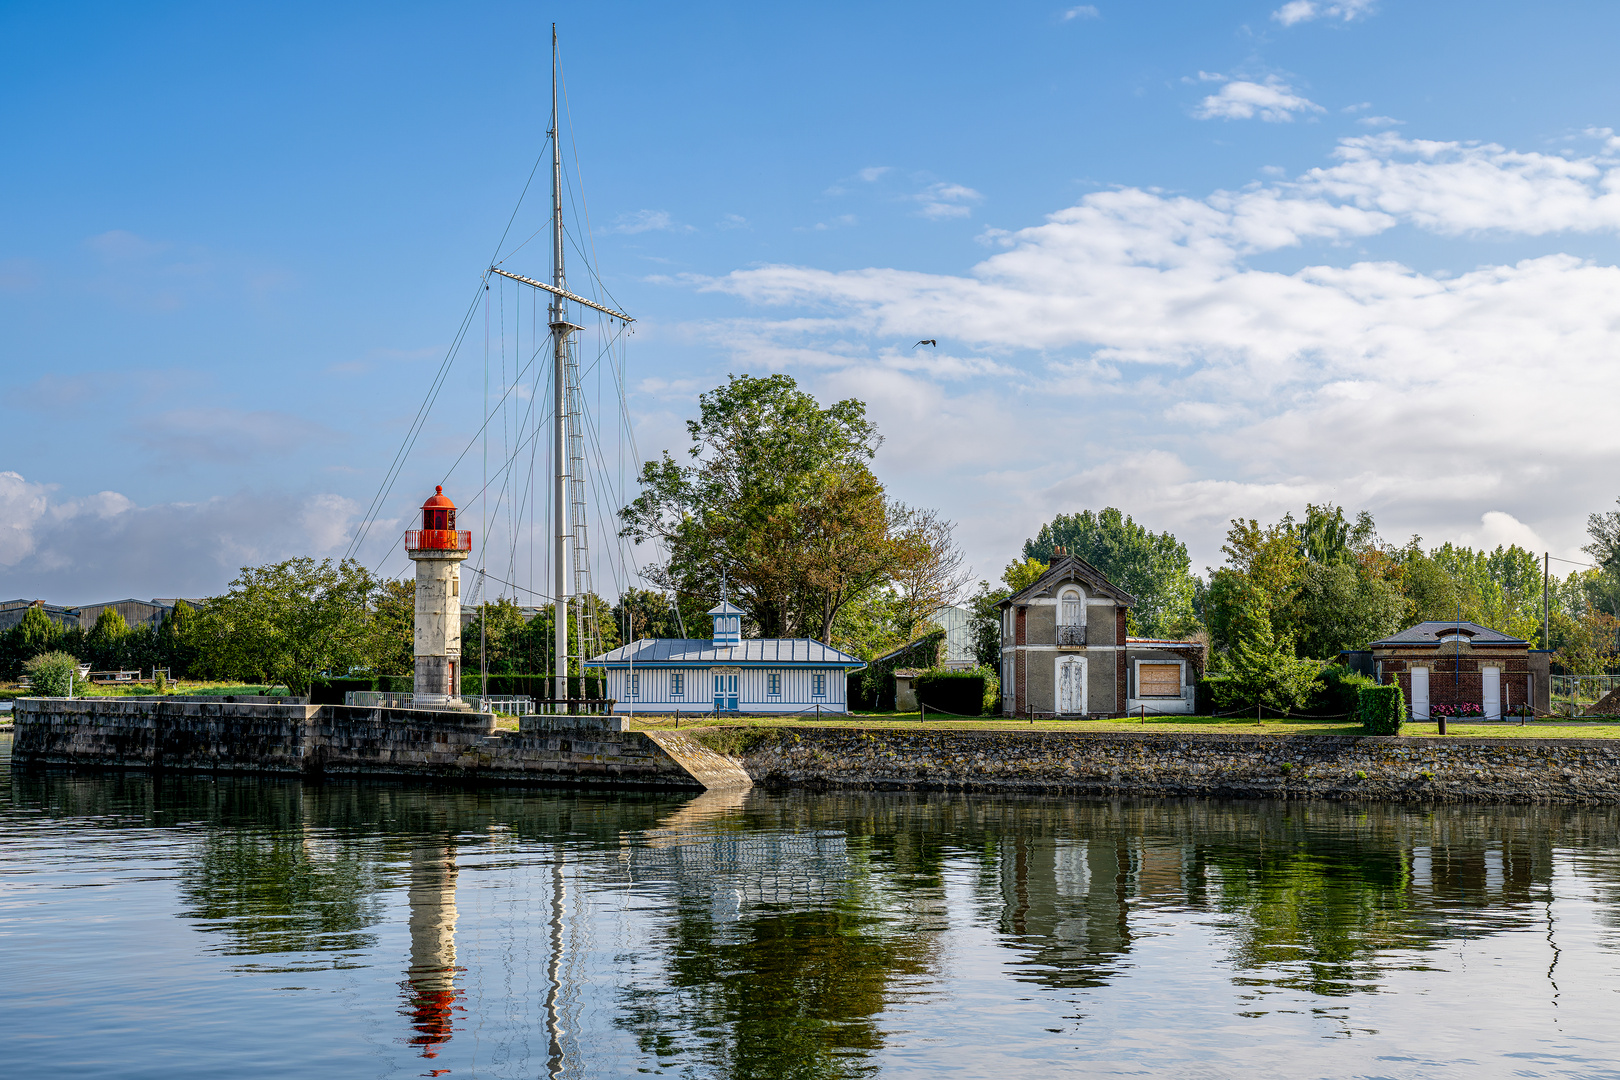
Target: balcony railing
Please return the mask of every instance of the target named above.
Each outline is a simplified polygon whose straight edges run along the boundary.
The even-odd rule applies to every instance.
[[[408,530],[405,534],[405,546],[407,550],[471,551],[471,532],[466,530]]]
[[[1057,639],[1056,643],[1060,646],[1084,646],[1086,642],[1086,629],[1084,625],[1060,625],[1056,627]]]

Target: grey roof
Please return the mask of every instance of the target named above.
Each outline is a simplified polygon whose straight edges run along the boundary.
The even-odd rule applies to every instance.
[[[741,615],[746,613],[742,609],[732,604],[727,600],[722,600],[717,606],[709,610],[706,614],[715,615]]]
[[[738,646],[717,648],[711,639],[643,639],[593,658],[587,663],[601,665],[639,664],[684,665],[791,664],[849,667],[865,667],[864,661],[813,639],[744,638]]]
[[[1445,621],[1426,621],[1374,642],[1369,647],[1408,644],[1437,644],[1441,634],[1460,629],[1471,644],[1528,644],[1523,640],[1466,620]]]
[[[1082,582],[1093,592],[1113,599],[1123,606],[1133,606],[1138,602],[1134,596],[1110,582],[1103,573],[1090,563],[1074,555],[1066,555],[1052,563],[1048,570],[1031,585],[1000,602],[999,607],[1004,608],[1038,596],[1052,595],[1059,584],[1065,581],[1074,580]]]

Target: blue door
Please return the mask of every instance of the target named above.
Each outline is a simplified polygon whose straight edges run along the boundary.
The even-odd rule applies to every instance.
[[[714,679],[714,703],[716,711],[738,711],[738,684],[739,676],[735,674],[715,674]]]

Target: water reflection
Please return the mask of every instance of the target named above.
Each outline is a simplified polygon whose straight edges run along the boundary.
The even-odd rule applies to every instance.
[[[409,1044],[421,1047],[423,1058],[437,1057],[436,1046],[449,1040],[454,1032],[453,1014],[458,1008],[459,991],[455,982],[457,974],[455,939],[457,912],[455,895],[457,875],[455,846],[447,842],[440,844],[420,844],[411,850],[408,893],[410,961],[404,986],[407,1013],[416,1034],[408,1039]]]
[[[1572,973],[1567,937],[1590,925],[1584,953],[1611,956],[1620,934],[1620,811],[1545,807],[1405,807],[1181,801],[1085,802],[887,794],[715,793],[694,798],[169,778],[14,773],[0,808],[0,873],[115,860],[137,838],[168,838],[170,920],[244,985],[219,989],[219,1004],[257,1022],[265,985],[284,995],[335,995],[371,1025],[313,1019],[308,1038],[339,1043],[365,1029],[362,1052],[398,1069],[400,1060],[489,1075],[616,1076],[644,1070],[697,1077],[841,1078],[871,1075],[975,1025],[993,1043],[1005,1023],[1025,1051],[1143,983],[1197,971],[1221,990],[1228,1020],[1258,1024],[1286,1001],[1342,1016],[1420,976],[1466,992],[1468,948],[1495,939],[1489,957],[1516,956],[1515,997],[1494,1022],[1510,1028],[1532,1001],[1566,1010],[1593,992],[1592,976]],[[1086,1036],[1102,1044],[1112,1033],[1094,1025]],[[1607,1028],[1583,1035],[1607,1046]],[[65,891],[52,904],[84,903]]]

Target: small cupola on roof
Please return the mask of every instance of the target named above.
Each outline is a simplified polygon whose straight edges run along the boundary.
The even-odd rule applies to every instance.
[[[739,646],[741,639],[740,627],[743,610],[723,599],[717,606],[708,612],[713,618],[713,632],[712,641],[715,649]]]

